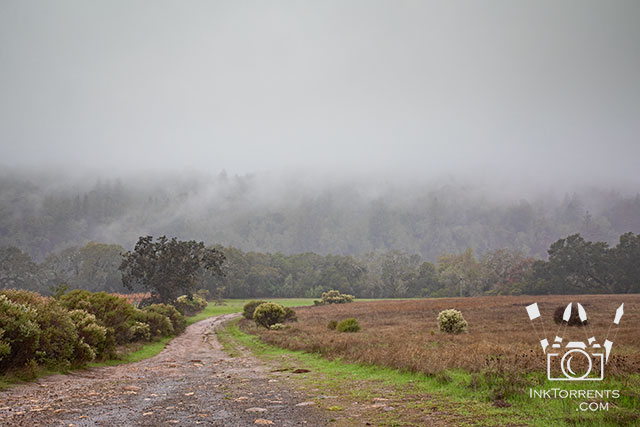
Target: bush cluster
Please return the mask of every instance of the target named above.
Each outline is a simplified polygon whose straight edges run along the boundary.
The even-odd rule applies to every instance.
[[[268,301],[256,300],[252,300],[248,302],[243,306],[243,316],[244,318],[249,320],[253,320],[254,313],[256,308],[260,305],[265,303]]]
[[[190,297],[186,295],[182,295],[176,299],[174,304],[176,309],[184,316],[192,316],[198,313],[204,309],[208,304],[205,298],[201,296],[197,295],[193,295]]]
[[[78,335],[93,351],[97,359],[98,358],[102,358],[108,355],[107,353],[113,349],[113,342],[108,342],[108,332],[106,327],[100,325],[95,316],[87,312],[88,311],[78,309],[69,311],[69,314],[76,328]]]
[[[284,325],[281,323],[289,322],[293,322],[297,321],[297,317],[296,313],[293,309],[271,302],[263,302],[255,307],[252,312],[252,308],[258,301],[251,301],[245,305],[243,315],[246,317],[245,313],[253,312],[253,317],[252,317],[256,324],[272,330],[279,330],[284,329]]]
[[[12,290],[2,290],[0,294],[0,372],[5,372],[10,369],[39,365],[50,367],[59,367],[64,369],[82,364],[92,360],[96,357],[96,350],[91,347],[78,332],[76,325],[70,313],[53,298],[44,298],[35,292]]]
[[[257,324],[266,328],[270,328],[271,326],[278,323],[282,323],[286,314],[284,307],[279,304],[267,302],[260,305],[255,309],[253,318],[256,323]]]
[[[463,317],[461,312],[457,310],[453,309],[449,309],[443,311],[439,313],[437,318],[439,329],[442,332],[452,334],[457,334],[462,333],[467,331],[468,324]]]
[[[168,318],[171,324],[173,329],[173,333],[178,334],[182,333],[186,328],[186,320],[184,316],[174,307],[170,305],[164,304],[152,304],[152,305],[145,307],[143,311],[152,313],[156,313],[160,315],[164,316]]]
[[[355,318],[349,318],[339,322],[336,327],[339,332],[357,332],[360,330],[360,326],[358,322]]]
[[[354,298],[354,295],[344,294],[341,293],[337,290],[330,290],[330,291],[322,293],[322,301],[314,301],[314,305],[340,304],[353,302]]]
[[[51,297],[46,298],[34,292],[19,290],[1,290],[0,295],[0,371],[34,369],[38,366],[65,369],[82,365],[95,359],[114,357],[116,346],[136,341],[147,341],[162,336],[171,336],[184,330],[186,323],[184,318],[174,307],[158,304],[139,310],[128,304],[124,298],[104,293],[93,293],[83,290],[75,290],[56,299]]]
[[[70,292],[64,295],[59,298],[60,303],[68,310],[81,309],[93,314],[102,325],[108,328],[109,338],[114,340],[116,344],[124,344],[132,341],[132,335],[131,328],[135,322],[136,309],[123,298],[103,292],[93,293],[86,290],[77,289]]]
[[[174,330],[172,322],[167,316],[154,312],[142,309],[136,312],[134,318],[134,323],[130,328],[133,341],[150,340],[154,338],[174,335]],[[145,329],[148,333],[143,333],[140,328],[139,324],[146,325]]]

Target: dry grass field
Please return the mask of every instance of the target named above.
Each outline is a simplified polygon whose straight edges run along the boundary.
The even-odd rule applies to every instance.
[[[284,348],[318,353],[330,359],[334,358],[431,374],[438,374],[450,369],[463,369],[470,372],[546,372],[546,360],[538,340],[545,337],[552,342],[559,327],[552,321],[555,308],[578,301],[585,307],[589,320],[589,325],[559,328],[564,341],[585,341],[592,335],[602,344],[610,328],[617,308],[623,303],[625,312],[618,330],[612,327],[608,338],[614,342],[610,359],[606,366],[607,377],[640,372],[640,295],[576,295],[570,296],[517,296],[381,301],[300,308],[296,309],[299,321],[283,331],[258,330],[247,323],[244,327],[260,334],[262,341]],[[439,332],[436,319],[439,312],[451,308],[459,309],[469,324],[467,334],[450,335]],[[362,328],[358,333],[342,333],[326,328],[330,320],[339,320],[356,317]],[[540,323],[535,323],[535,331],[524,307],[534,302],[538,303],[544,324],[544,332]]]

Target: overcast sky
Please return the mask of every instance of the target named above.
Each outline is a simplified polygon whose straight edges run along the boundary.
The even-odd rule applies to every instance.
[[[334,170],[430,177],[444,173],[510,173],[530,178],[627,180],[640,185],[640,1],[371,1],[110,1],[0,1],[0,165],[35,168],[59,167],[124,171],[138,169],[197,169],[216,173],[223,168],[232,173],[290,170]]]

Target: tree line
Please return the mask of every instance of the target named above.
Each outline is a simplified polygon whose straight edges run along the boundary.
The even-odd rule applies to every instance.
[[[547,260],[536,259],[509,249],[498,249],[477,257],[470,248],[461,252],[440,255],[436,264],[400,251],[372,252],[362,255],[320,255],[312,252],[290,255],[280,253],[246,252],[231,246],[212,246],[207,248],[209,254],[219,254],[216,263],[222,265],[213,269],[192,269],[197,286],[209,290],[210,294],[228,298],[307,297],[318,298],[324,292],[334,289],[363,298],[439,297],[522,294],[640,293],[640,234],[624,233],[614,247],[604,242],[591,242],[576,234],[558,240],[549,247]],[[123,264],[123,255],[132,254],[119,245],[92,243],[51,253],[40,264],[16,247],[0,247],[0,287],[28,289],[47,294],[63,283],[70,288],[94,291],[121,292],[125,290],[120,269]],[[127,281],[129,291],[145,290],[138,282]],[[190,243],[205,255],[203,244]],[[153,245],[141,238],[151,254]]]

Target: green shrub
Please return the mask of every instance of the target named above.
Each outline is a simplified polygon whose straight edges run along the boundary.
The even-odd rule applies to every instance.
[[[260,305],[255,309],[254,316],[253,318],[256,323],[257,324],[267,328],[277,323],[282,323],[286,313],[284,309],[281,305],[267,302]]]
[[[457,310],[453,309],[448,309],[440,312],[437,318],[439,329],[442,332],[452,334],[458,334],[467,331],[468,324],[463,317],[461,312]]]
[[[169,318],[161,314],[155,312],[143,310],[138,310],[134,317],[135,321],[138,322],[143,323],[149,326],[150,334],[151,339],[159,337],[174,336],[174,328]]]
[[[361,329],[360,328],[358,321],[354,318],[349,318],[342,321],[337,324],[337,330],[341,332],[357,332]]]
[[[244,318],[249,320],[253,320],[254,313],[256,308],[260,305],[265,303],[268,301],[257,300],[253,300],[248,302],[243,306],[243,316]]]
[[[96,358],[114,357],[117,344],[150,339],[156,336],[172,335],[175,331],[174,324],[182,331],[185,326],[185,319],[174,307],[161,305],[151,306],[144,311],[133,308],[122,298],[102,292],[94,293],[82,290],[73,291],[56,299],[49,297],[45,298],[34,292],[19,290],[2,290],[0,294],[0,374],[14,368],[23,376],[29,377],[36,372],[39,365],[64,369],[81,365]]]
[[[0,294],[4,295],[10,300],[15,303],[22,304],[32,307],[38,306],[46,301],[47,298],[41,295],[36,292],[20,289],[4,289],[0,290]]]
[[[331,330],[335,330],[337,327],[338,322],[336,320],[332,320],[328,322],[327,327],[327,328]]]
[[[131,331],[131,327],[135,321],[134,317],[137,310],[123,298],[103,292],[94,293],[84,290],[74,290],[60,297],[60,303],[69,310],[80,309],[84,310],[96,316],[96,318],[101,324],[109,329],[109,333],[113,334],[115,340],[117,344],[123,344],[132,341]]]
[[[62,307],[54,298],[46,298],[34,292],[23,290],[6,290],[1,292],[9,299],[15,303],[24,304],[35,310],[37,323],[40,330],[40,335],[36,352],[36,362],[51,368],[55,367],[66,368],[94,359],[80,344],[76,328],[67,310]]]
[[[0,364],[4,358],[10,356],[11,351],[11,347],[10,343],[4,340],[3,337],[5,333],[4,329],[0,329]]]
[[[96,355],[86,351],[81,344],[76,328],[67,310],[60,306],[56,300],[52,298],[48,298],[33,306],[37,312],[37,321],[42,332],[39,343],[38,350],[40,353],[37,362],[51,368],[56,367],[66,368],[72,365],[77,365],[92,360]]]
[[[112,337],[109,339],[107,328],[99,324],[95,316],[83,310],[70,310],[69,315],[75,326],[81,342],[89,346],[97,358],[103,358],[107,356],[111,356],[115,351],[115,342]],[[85,351],[81,347],[79,351]]]
[[[153,304],[146,307],[142,311],[146,311],[160,314],[167,317],[171,322],[175,334],[180,334],[185,330],[186,326],[186,320],[184,316],[174,307],[170,305],[164,304]]]
[[[133,341],[149,341],[151,337],[151,333],[150,328],[148,324],[137,321],[130,327],[130,333]]]
[[[339,304],[348,303],[353,302],[355,296],[340,293],[338,290],[330,290],[330,291],[322,293],[322,299],[321,303],[316,305]]]
[[[271,330],[281,330],[285,329],[285,325],[284,325],[281,323],[275,323],[268,328]]]
[[[210,291],[207,289],[199,289],[195,294],[200,297],[207,301],[210,299],[211,295]]]
[[[6,372],[7,369],[24,367],[29,361],[35,359],[39,344],[40,337],[42,332],[38,324],[36,310],[28,305],[15,302],[10,300],[4,293],[0,295],[0,330],[2,330],[2,335],[0,339],[0,344],[4,355],[0,360],[0,372]]]
[[[297,322],[297,317],[296,313],[292,308],[288,307],[283,307],[285,311],[285,316],[283,320],[285,322]]]
[[[190,298],[186,295],[182,295],[176,299],[175,303],[175,307],[179,312],[185,316],[192,316],[198,313],[204,309],[208,304],[206,300],[198,295],[194,295]]]
[[[91,346],[80,339],[76,344],[74,352],[75,357],[74,361],[76,366],[80,366],[86,363],[94,360],[97,356],[95,352]]]

